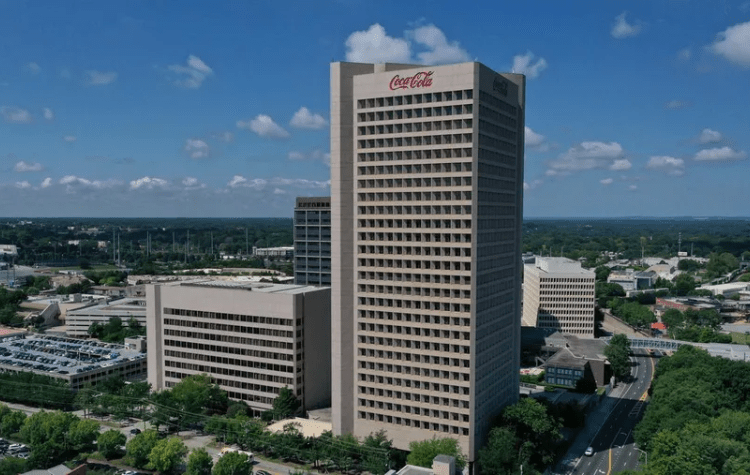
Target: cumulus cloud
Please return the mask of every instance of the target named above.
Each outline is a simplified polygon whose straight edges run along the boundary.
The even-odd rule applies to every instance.
[[[723,57],[727,60],[733,63],[746,68],[750,68],[750,21],[732,26],[717,35],[717,40],[709,47],[714,53]]]
[[[181,181],[182,185],[186,187],[188,189],[195,190],[193,189],[205,188],[205,184],[200,183],[198,179],[194,177],[186,177]]]
[[[273,193],[279,195],[283,194],[287,194],[287,191],[283,190],[279,188],[275,188],[273,191]]]
[[[297,178],[290,178],[276,177],[269,179],[258,178],[252,179],[248,179],[241,175],[234,175],[232,179],[227,183],[227,187],[235,189],[240,188],[248,188],[257,190],[261,190],[268,186],[273,186],[277,188],[284,187],[288,187],[308,189],[315,188],[326,188],[330,186],[330,181],[320,181]]]
[[[19,181],[21,182],[16,182],[15,185],[17,188],[24,189],[31,188],[31,184],[27,181]]]
[[[65,185],[68,192],[74,191],[76,187],[81,188],[85,188],[98,189],[98,190],[111,188],[123,184],[118,180],[113,179],[103,180],[91,180],[73,175],[67,175],[60,179],[58,183],[62,185]]]
[[[547,151],[549,147],[544,136],[535,132],[529,127],[525,125],[525,147],[533,150],[540,151]]]
[[[719,132],[708,128],[704,128],[699,137],[699,142],[703,144],[720,142],[722,139],[722,134]]]
[[[685,108],[689,106],[689,103],[685,101],[677,100],[672,100],[665,103],[665,109],[676,110]]]
[[[622,39],[635,36],[639,34],[642,26],[628,23],[626,19],[627,12],[623,12],[615,18],[615,21],[610,32],[613,38]]]
[[[13,106],[4,106],[0,108],[0,113],[5,121],[11,123],[31,123],[33,119],[29,111]]]
[[[41,68],[37,63],[33,62],[30,62],[25,65],[27,71],[33,75],[36,75],[40,73],[41,69]]]
[[[330,167],[330,153],[317,149],[310,152],[305,153],[298,151],[289,151],[288,158],[295,161],[308,160],[316,160],[321,161]]]
[[[190,158],[197,159],[209,158],[210,152],[209,145],[204,141],[200,139],[188,138],[185,144],[184,150]]]
[[[613,183],[613,179],[611,178],[607,178],[600,180],[600,182],[603,185],[609,185]]]
[[[538,77],[543,70],[547,68],[547,61],[543,58],[539,58],[534,63],[535,56],[530,50],[524,55],[518,55],[514,56],[512,70],[515,73],[523,74],[532,79]]]
[[[52,179],[49,177],[47,177],[41,182],[40,187],[43,188],[47,188],[52,185]]]
[[[14,171],[19,173],[28,172],[37,172],[43,170],[43,166],[39,163],[28,163],[22,160],[16,163],[14,167]]]
[[[54,120],[55,116],[53,111],[49,108],[44,108],[43,111],[43,117],[47,120],[49,121]]]
[[[319,114],[313,114],[305,107],[301,107],[294,115],[290,122],[290,125],[297,128],[308,129],[320,129],[325,128],[328,124],[327,120]]]
[[[241,120],[236,123],[237,127],[241,129],[246,129],[251,131],[262,137],[273,138],[278,139],[283,138],[287,138],[291,135],[286,130],[273,121],[273,119],[267,115],[261,114],[254,118],[244,121]]]
[[[382,63],[389,62],[401,63],[442,64],[469,61],[472,57],[455,41],[449,41],[441,29],[432,24],[420,26],[406,31],[404,37],[400,38],[389,36],[381,25],[376,23],[372,25],[366,30],[353,32],[346,40],[346,60],[352,62]]]
[[[462,48],[457,41],[449,42],[443,32],[433,24],[419,27],[410,32],[415,42],[427,49],[417,54],[417,59],[419,63],[429,65],[455,63],[470,61],[470,57],[467,51]]]
[[[68,135],[69,136],[64,136],[63,139],[66,142],[71,143],[76,141],[77,139],[77,137],[76,136]]]
[[[651,156],[646,166],[648,168],[663,171],[671,175],[680,176],[684,174],[684,160],[682,159],[669,156]]]
[[[167,66],[168,70],[177,74],[178,78],[173,82],[177,86],[190,89],[198,89],[206,79],[213,74],[213,70],[197,56],[190,55],[187,60],[185,65],[177,64]]]
[[[530,182],[525,182],[524,180],[523,186],[523,190],[525,191],[532,190],[540,186],[543,182],[542,180],[538,179],[537,179]]]
[[[630,184],[632,185],[629,185],[628,189],[631,191],[636,191],[638,188],[638,186],[634,184]]]
[[[743,151],[736,151],[725,145],[724,147],[707,149],[702,150],[697,153],[694,158],[697,161],[726,161],[741,160],[746,157],[746,153]]]
[[[582,142],[558,157],[558,159],[550,162],[549,167],[554,174],[561,172],[570,172],[593,169],[604,168],[608,168],[614,170],[622,170],[631,168],[629,160],[622,158],[624,151],[622,147],[619,143],[615,142],[606,143],[602,142]]]
[[[232,179],[226,185],[231,188],[247,188],[260,189],[264,188],[268,184],[267,180],[259,178],[254,179],[250,180],[240,175],[234,175]]]
[[[84,81],[87,85],[98,86],[103,85],[107,85],[113,83],[118,78],[118,73],[113,71],[106,72],[91,70],[85,72],[85,76]]]
[[[164,188],[168,187],[168,182],[163,179],[155,177],[144,176],[135,180],[130,181],[129,185],[131,190],[144,189],[150,190],[157,188]]]

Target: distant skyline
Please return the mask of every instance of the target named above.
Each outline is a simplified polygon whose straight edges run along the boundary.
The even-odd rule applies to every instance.
[[[675,0],[595,2],[480,2],[467,9],[454,2],[366,2],[359,0],[268,2],[69,2],[0,0],[0,177],[0,217],[292,217],[295,196],[329,196],[329,65],[331,61],[410,62],[431,65],[477,60],[496,70],[527,74],[525,217],[748,216],[750,199],[750,1],[694,2]]]

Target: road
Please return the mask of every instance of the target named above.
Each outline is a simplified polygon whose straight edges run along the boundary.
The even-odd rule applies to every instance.
[[[0,271],[0,284],[8,284],[8,282],[32,275],[34,275],[34,270],[32,267],[16,265],[14,268],[5,269]]]
[[[593,456],[580,458],[573,471],[578,474],[607,475],[629,469],[636,469],[639,465],[639,451],[635,446],[633,438],[633,430],[643,414],[647,393],[659,354],[650,355],[644,350],[634,350],[634,354],[631,358],[633,365],[631,380],[622,384],[626,384],[625,390],[602,426],[590,442],[590,446],[595,450]]]

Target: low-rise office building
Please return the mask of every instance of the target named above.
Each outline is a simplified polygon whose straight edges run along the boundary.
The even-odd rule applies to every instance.
[[[149,368],[149,381],[155,391],[171,387],[187,376],[206,373],[227,393],[231,399],[245,401],[257,415],[271,408],[281,388],[289,387],[301,402],[304,410],[330,405],[331,391],[331,365],[330,288],[294,285],[207,280],[147,285],[147,329]]]
[[[87,337],[89,327],[94,323],[105,325],[114,317],[119,317],[122,321],[123,325],[128,326],[131,318],[133,318],[142,326],[146,325],[146,298],[123,298],[123,299],[99,301],[99,303],[72,310],[66,311],[65,321],[67,328],[66,334],[71,337]]]

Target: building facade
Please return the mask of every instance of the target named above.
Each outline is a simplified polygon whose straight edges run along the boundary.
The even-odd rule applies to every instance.
[[[270,409],[281,388],[288,386],[301,402],[303,410],[330,405],[330,289],[305,286],[206,280],[167,284],[148,284],[147,291],[148,380],[156,391],[171,387],[187,376],[204,373],[210,375],[221,388],[227,391],[231,399],[245,401],[257,415]]]
[[[137,323],[142,327],[146,326],[146,298],[125,298],[112,301],[104,300],[99,303],[67,311],[65,316],[66,334],[71,337],[89,337],[88,331],[92,324],[106,325],[112,318],[116,317],[120,318],[124,326],[129,326],[131,318],[134,318]]]
[[[333,424],[335,434],[350,433],[362,437],[384,428],[396,447],[407,450],[409,442],[437,437],[455,437],[470,461],[474,460],[495,415],[518,398],[520,339],[520,244],[522,224],[525,76],[496,73],[478,62],[428,67],[414,65],[335,63],[331,64],[331,113]]]
[[[302,285],[331,286],[331,197],[297,197],[294,212],[294,268],[295,284]]]
[[[580,263],[566,258],[546,257],[539,257],[534,264],[524,265],[523,325],[554,329],[567,333],[593,338],[595,325],[594,319],[595,299],[595,271],[582,268]]]

